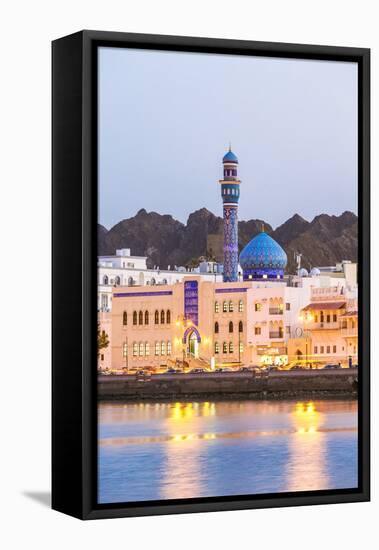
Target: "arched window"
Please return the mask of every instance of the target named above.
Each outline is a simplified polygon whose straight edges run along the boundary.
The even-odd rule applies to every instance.
[[[243,331],[243,322],[241,321],[239,321],[239,333],[242,333]]]
[[[159,356],[160,352],[160,344],[159,342],[155,342],[155,355],[158,356]]]
[[[161,343],[161,355],[166,355],[166,344],[163,340]]]
[[[138,354],[138,344],[137,342],[133,342],[133,356],[137,356]]]
[[[116,276],[115,279],[115,286],[119,286],[121,284],[121,280],[119,276]]]
[[[234,306],[232,301],[229,301],[229,312],[233,312],[234,310]]]
[[[162,284],[167,285],[167,280],[165,277],[162,281]]]
[[[242,354],[244,350],[243,342],[239,342],[239,353]]]
[[[219,313],[219,302],[217,301],[215,301],[214,308],[215,313]]]
[[[149,356],[150,355],[150,351],[149,342],[145,342],[145,356]]]
[[[233,333],[234,327],[233,328],[233,323],[231,320],[229,323],[229,333]]]
[[[160,320],[161,324],[164,324],[165,322],[165,314],[164,310],[161,310]]]
[[[135,310],[133,313],[133,325],[137,325],[137,313]]]
[[[109,281],[109,279],[107,275],[104,275],[103,279],[103,283],[104,285],[108,285]]]
[[[228,305],[227,301],[224,301],[223,304],[223,312],[227,312],[228,310]]]
[[[149,323],[149,312],[146,310],[144,315],[144,319],[145,325],[148,325]]]
[[[216,321],[214,327],[214,331],[217,335],[219,332],[219,323],[217,322]]]
[[[239,307],[238,305],[239,312],[243,312],[244,306],[243,308],[244,303],[243,305],[243,300],[239,300]]]
[[[214,352],[215,354],[219,354],[220,349],[219,344],[218,342],[215,342],[214,348]]]
[[[156,283],[156,282],[155,278],[152,278],[150,283],[151,285],[155,285]]]
[[[166,323],[169,324],[171,323],[171,314],[170,310],[167,310],[166,317]]]
[[[167,341],[167,355],[171,355],[171,341]]]
[[[155,324],[159,324],[159,314],[158,310],[156,310],[154,316],[154,320]]]
[[[320,322],[323,323],[324,321],[324,312],[322,311],[320,311]]]
[[[224,354],[227,353],[227,343],[225,342],[223,342],[223,352]]]
[[[233,342],[230,342],[229,345],[229,353],[233,353],[234,349],[233,344]]]
[[[129,277],[128,280],[128,286],[133,286],[134,282],[133,278],[131,277]]]
[[[139,312],[138,324],[141,325],[143,324],[143,313],[144,312],[140,311]]]
[[[142,356],[144,355],[144,344],[145,343],[141,342],[139,344],[139,355]]]
[[[127,324],[127,313],[125,310],[123,313],[123,325],[126,326]]]

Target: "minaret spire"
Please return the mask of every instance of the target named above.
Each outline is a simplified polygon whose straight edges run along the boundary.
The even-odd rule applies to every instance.
[[[238,164],[238,159],[231,149],[231,143],[229,143],[229,151],[223,156],[223,166],[224,178],[220,180],[221,188],[221,194],[223,202],[224,236],[224,244],[223,248],[224,258],[224,269],[223,278],[224,282],[238,282],[238,205],[240,193],[240,181],[237,174]]]

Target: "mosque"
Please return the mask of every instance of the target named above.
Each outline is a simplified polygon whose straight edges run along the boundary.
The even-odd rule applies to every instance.
[[[141,368],[148,366],[164,367],[186,363],[213,368],[223,365],[237,366],[241,365],[286,364],[295,357],[320,355],[319,361],[347,361],[349,350],[346,340],[340,333],[342,317],[356,308],[356,281],[347,266],[338,278],[316,271],[310,275],[302,273],[290,277],[285,274],[287,255],[280,245],[262,229],[238,254],[238,206],[240,198],[241,181],[238,177],[238,157],[229,149],[223,158],[223,179],[219,180],[223,209],[223,268],[222,281],[203,276],[199,273],[185,274],[177,283],[152,286],[118,286],[112,288],[112,311],[100,317],[101,325],[110,338],[111,345],[99,355],[99,367],[117,370]],[[325,319],[332,319],[334,334],[328,331],[329,345],[321,346],[322,337],[313,350],[312,336],[317,333],[319,323],[314,322],[315,316],[311,316],[312,304],[316,304],[314,310],[325,312]],[[305,327],[305,320],[312,321]],[[242,281],[238,273],[242,269]]]

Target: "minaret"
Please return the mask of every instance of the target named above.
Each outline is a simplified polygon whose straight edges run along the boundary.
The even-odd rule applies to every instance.
[[[233,282],[238,281],[238,204],[240,193],[240,181],[237,175],[238,159],[229,146],[229,151],[223,156],[223,165],[224,175],[223,179],[219,181],[221,185],[221,194],[223,201],[224,239],[223,249],[224,257],[224,271],[223,278],[224,282]]]

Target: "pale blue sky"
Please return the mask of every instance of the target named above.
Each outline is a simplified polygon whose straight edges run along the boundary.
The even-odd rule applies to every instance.
[[[203,207],[222,217],[222,204],[218,181],[222,175],[222,157],[231,141],[233,150],[239,158],[239,175],[242,180],[238,219],[262,218],[275,227],[297,213],[310,220],[319,213],[339,214],[346,210],[357,212],[357,65],[353,63],[152,51],[117,48],[101,48],[99,54],[99,222],[108,228],[123,219],[133,216],[141,208],[171,215],[185,223],[190,212]]]

